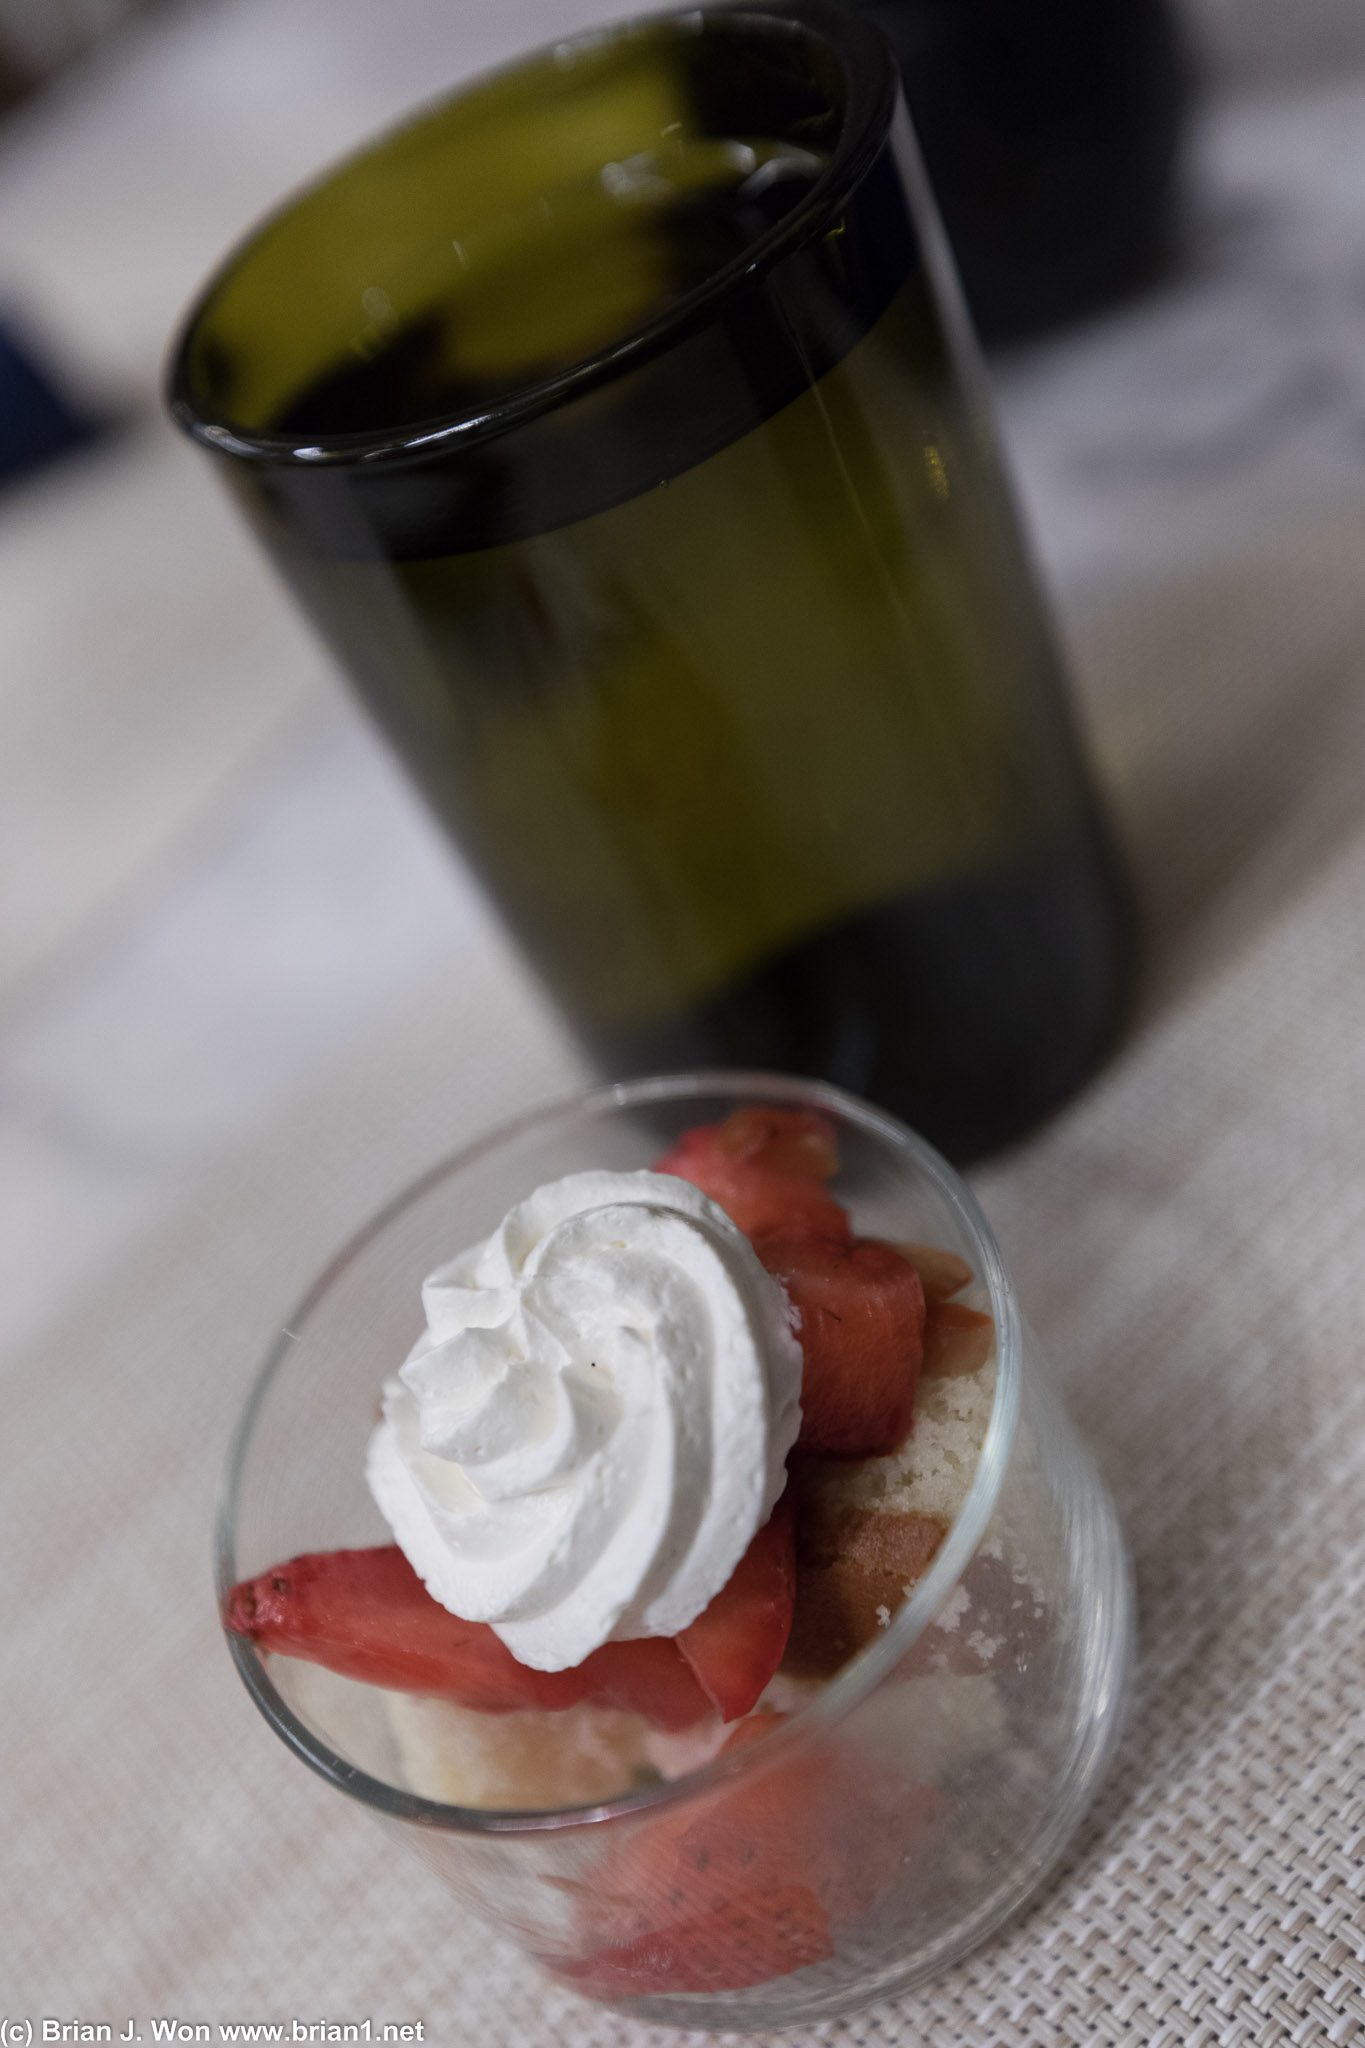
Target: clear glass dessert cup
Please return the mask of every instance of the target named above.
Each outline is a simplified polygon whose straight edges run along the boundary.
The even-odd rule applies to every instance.
[[[564,1983],[643,2019],[714,2029],[774,2028],[829,2017],[914,1986],[959,1959],[1037,1889],[1091,1800],[1121,1726],[1131,1665],[1132,1603],[1127,1559],[1110,1499],[1051,1391],[992,1234],[968,1188],[933,1150],[890,1116],[832,1087],[764,1074],[709,1072],[607,1086],[513,1124],[427,1174],[336,1258],[283,1331],[250,1397],[231,1454],[217,1537],[218,1593],[292,1555],[390,1541],[362,1476],[381,1385],[422,1329],[421,1279],[455,1251],[488,1234],[515,1200],[570,1171],[645,1168],[687,1128],[757,1103],[820,1111],[836,1125],[841,1163],[833,1188],[861,1234],[940,1246],[964,1258],[976,1278],[964,1300],[995,1319],[995,1390],[974,1477],[934,1560],[871,1644],[765,1733],[684,1776],[589,1806],[511,1812],[443,1805],[406,1784],[385,1693],[292,1659],[263,1657],[244,1636],[228,1636],[243,1681],[274,1730],[307,1764],[396,1829],[474,1914],[509,1937]]]

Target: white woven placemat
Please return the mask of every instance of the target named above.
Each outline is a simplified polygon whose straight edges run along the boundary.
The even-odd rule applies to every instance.
[[[787,2038],[904,2048],[1351,2042],[1365,2027],[1365,1135],[1365,610],[1361,527],[1343,521],[1111,608],[1079,632],[1092,694],[1160,937],[1146,1015],[1108,1073],[1044,1135],[980,1180],[1027,1305],[1116,1493],[1138,1564],[1144,1655],[1135,1718],[1102,1799],[1046,1894],[1008,1930],[923,1994]],[[254,1361],[302,1283],[341,1236],[413,1171],[477,1129],[577,1081],[575,1059],[524,987],[502,975],[437,985],[39,1349],[4,1369],[0,1715],[7,1765],[0,1853],[0,2016],[135,2025],[275,2021],[423,2021],[426,2040],[472,2048],[638,2048],[680,2036],[635,2026],[556,1991],[459,1913],[432,1876],[284,1752],[246,1700],[218,1639],[208,1576],[208,1523],[225,1441]]]

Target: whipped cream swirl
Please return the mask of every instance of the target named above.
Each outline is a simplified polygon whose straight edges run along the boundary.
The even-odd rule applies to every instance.
[[[462,1618],[489,1623],[521,1662],[543,1671],[570,1668],[607,1640],[674,1635],[690,1624],[725,1584],[785,1486],[785,1458],[798,1432],[801,1355],[786,1297],[737,1228],[711,1199],[673,1175],[587,1171],[552,1182],[515,1206],[492,1235],[431,1275],[421,1290],[428,1327],[384,1393],[384,1418],[372,1437],[366,1470],[371,1491],[395,1538],[435,1599]]]

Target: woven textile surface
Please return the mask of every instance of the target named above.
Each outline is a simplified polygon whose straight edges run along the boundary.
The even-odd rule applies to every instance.
[[[1113,784],[1153,932],[1147,994],[1129,1039],[1105,1072],[1045,1133],[977,1177],[1029,1313],[1117,1499],[1137,1565],[1143,1651],[1133,1717],[1102,1795],[1045,1893],[1002,1933],[924,1992],[784,2039],[854,2044],[1054,2048],[1054,2044],[1267,2044],[1365,2041],[1365,805],[1365,598],[1358,570],[1365,530],[1343,517],[1124,597],[1071,622],[1099,749]],[[317,1265],[403,1179],[483,1127],[579,1082],[577,1057],[502,957],[433,985],[178,1219],[4,1372],[1,1720],[9,1765],[0,1864],[0,2014],[146,2024],[363,2018],[424,2022],[426,2040],[488,2048],[617,2048],[686,2038],[580,2004],[458,1913],[433,1876],[285,1752],[248,1703],[218,1639],[208,1573],[209,1522],[224,1446],[255,1361]]]

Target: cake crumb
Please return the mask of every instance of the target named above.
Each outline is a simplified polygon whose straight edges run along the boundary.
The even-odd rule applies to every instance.
[[[964,1583],[959,1581],[945,1600],[936,1615],[934,1625],[945,1633],[955,1633],[961,1620],[969,1612],[971,1604],[970,1596]]]
[[[810,1460],[819,1470],[824,1487],[848,1505],[885,1512],[934,1516],[951,1525],[971,1488],[994,1405],[996,1370],[993,1357],[972,1375],[920,1382],[912,1433],[903,1446],[888,1456],[847,1463],[831,1460]]]

